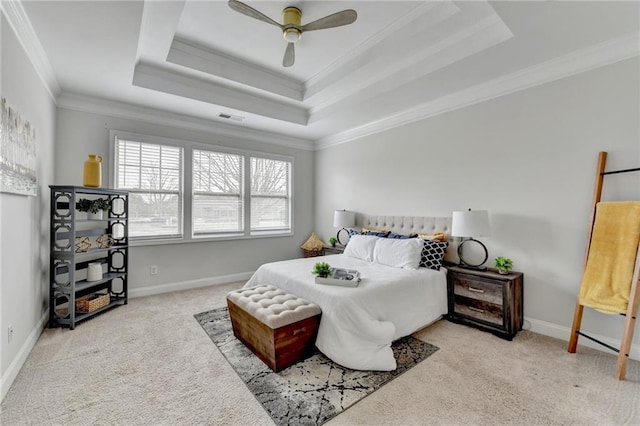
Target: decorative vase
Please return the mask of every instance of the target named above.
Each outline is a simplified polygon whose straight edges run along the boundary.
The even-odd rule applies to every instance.
[[[87,281],[97,281],[103,278],[101,263],[90,263],[88,264],[87,275]]]
[[[87,187],[91,187],[98,188],[101,186],[101,178],[102,176],[101,169],[103,158],[101,155],[93,154],[88,155],[89,158],[84,162],[83,179],[83,185]]]
[[[498,269],[498,273],[504,275],[509,274],[509,270],[503,269]]]

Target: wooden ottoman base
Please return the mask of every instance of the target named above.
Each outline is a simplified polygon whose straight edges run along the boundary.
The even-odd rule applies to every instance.
[[[227,303],[235,337],[241,341],[274,372],[280,371],[312,355],[315,350],[315,345],[321,314],[317,314],[293,323],[276,328],[272,328],[262,322],[250,313],[227,298]]]

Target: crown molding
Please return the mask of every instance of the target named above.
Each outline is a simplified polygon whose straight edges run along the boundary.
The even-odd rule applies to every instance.
[[[56,99],[61,90],[50,62],[44,50],[26,13],[20,0],[2,0],[0,3],[0,9],[7,19],[9,24],[43,84],[51,99],[56,103]]]
[[[634,33],[585,48],[545,62],[489,81],[381,119],[316,140],[316,150],[324,149],[397,127],[520,91],[629,59],[640,55],[640,34]]]
[[[58,107],[70,110],[104,115],[119,118],[129,119],[159,125],[204,132],[220,137],[225,137],[275,145],[302,150],[314,150],[313,141],[280,134],[257,130],[212,120],[208,120],[136,105],[65,92],[58,96]]]

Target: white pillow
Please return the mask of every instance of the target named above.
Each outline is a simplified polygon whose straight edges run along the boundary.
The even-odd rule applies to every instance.
[[[402,239],[393,239],[381,238],[375,245],[373,256],[373,262],[393,267],[413,270],[417,270],[421,259],[421,255],[423,247],[423,240],[418,238]]]
[[[343,255],[356,258],[367,261],[372,262],[374,250],[377,240],[381,240],[382,238],[376,236],[358,235],[351,236],[347,245],[343,253]]]

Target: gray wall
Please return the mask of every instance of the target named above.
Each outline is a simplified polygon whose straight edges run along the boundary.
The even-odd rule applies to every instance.
[[[609,151],[608,170],[640,167],[639,104],[639,62],[636,58],[394,129],[316,152],[316,228],[324,239],[336,233],[331,224],[333,210],[343,208],[369,214],[428,216],[450,215],[452,211],[470,208],[489,210],[493,236],[483,239],[489,250],[490,261],[500,255],[514,259],[514,268],[525,273],[524,313],[534,330],[568,340],[582,268],[590,212],[597,155],[599,151]],[[640,174],[607,176],[603,192],[605,200],[640,199]],[[583,328],[612,339],[621,337],[622,317],[602,315],[587,308]],[[634,356],[638,358],[640,332],[636,331]]]
[[[3,15],[1,21],[1,60],[0,95],[6,98],[8,104],[36,129],[36,140],[38,191],[37,197],[29,197],[4,193],[0,193],[0,348],[1,398],[5,395],[38,337],[46,319],[48,301],[49,187],[53,179],[53,156],[55,127],[55,105]],[[7,329],[11,325],[14,331],[12,342],[8,343]]]
[[[313,225],[313,152],[227,137],[218,137],[212,134],[168,127],[144,122],[58,108],[57,121],[56,171],[55,184],[69,184],[82,185],[82,170],[84,162],[90,152],[104,156],[103,175],[103,186],[109,182],[108,160],[109,156],[109,130],[117,130],[251,150],[294,156],[294,236],[252,239],[189,243],[134,247],[130,251],[129,263],[130,267],[129,286],[132,297],[177,289],[244,279],[262,263],[301,256],[299,247],[311,233]],[[150,275],[150,265],[158,265],[158,275]]]

